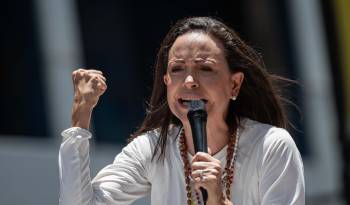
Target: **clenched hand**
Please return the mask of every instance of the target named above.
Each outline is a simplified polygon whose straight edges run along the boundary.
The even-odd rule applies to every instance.
[[[80,69],[73,71],[72,76],[74,91],[74,98],[72,110],[72,127],[80,127],[85,129],[89,129],[91,114],[93,109],[96,105],[101,95],[106,91],[107,87],[106,82],[106,78],[104,77],[102,72],[98,70],[93,70]]]

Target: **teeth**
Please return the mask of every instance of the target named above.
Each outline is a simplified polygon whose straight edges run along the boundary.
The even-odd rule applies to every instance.
[[[183,104],[187,106],[190,106],[190,101],[184,101]]]
[[[206,103],[209,101],[205,99],[185,99],[181,98],[178,100],[182,103],[188,105],[186,104],[190,103],[190,101],[199,100],[205,101],[203,102]]]

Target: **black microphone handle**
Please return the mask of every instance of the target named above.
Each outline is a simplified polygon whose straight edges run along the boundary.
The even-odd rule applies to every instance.
[[[189,111],[188,116],[189,121],[191,126],[192,135],[195,152],[195,153],[199,152],[203,152],[208,153],[207,142],[206,124],[207,120],[207,113],[204,111],[198,110],[196,111]],[[207,191],[203,188],[200,188],[202,193],[204,203],[205,205],[208,197]]]
[[[203,152],[208,153],[207,142],[206,123],[206,116],[203,115],[207,113],[198,113],[198,111],[196,111],[189,117],[191,128],[193,141],[194,145],[195,153],[199,152]]]

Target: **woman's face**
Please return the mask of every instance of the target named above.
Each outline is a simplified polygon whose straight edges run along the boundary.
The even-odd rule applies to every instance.
[[[186,105],[186,101],[191,100],[204,100],[206,104],[206,110],[208,114],[208,121],[215,120],[225,120],[226,119],[230,97],[238,95],[239,89],[243,79],[243,73],[231,73],[225,57],[223,46],[219,40],[207,34],[199,32],[191,32],[180,36],[176,39],[169,52],[167,72],[164,76],[164,81],[167,87],[167,98],[170,109],[175,116],[180,119],[183,123],[188,122],[187,119],[188,106]]]

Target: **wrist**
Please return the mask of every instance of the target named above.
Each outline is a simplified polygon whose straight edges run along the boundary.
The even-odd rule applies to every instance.
[[[226,198],[223,199],[222,199],[215,201],[209,201],[209,200],[207,201],[207,205],[233,205],[233,203]]]
[[[230,200],[226,198],[223,192],[219,193],[221,194],[215,195],[218,197],[212,197],[208,196],[207,205],[233,205],[233,204]]]
[[[225,198],[227,197],[224,197],[223,193],[219,193],[221,194],[215,195],[218,197],[212,197],[208,196],[207,205],[228,205],[227,201],[228,202],[229,201]]]
[[[74,102],[73,105],[72,111],[71,126],[74,127],[80,127],[88,130],[89,128],[91,116],[93,108],[83,103],[78,103]]]

